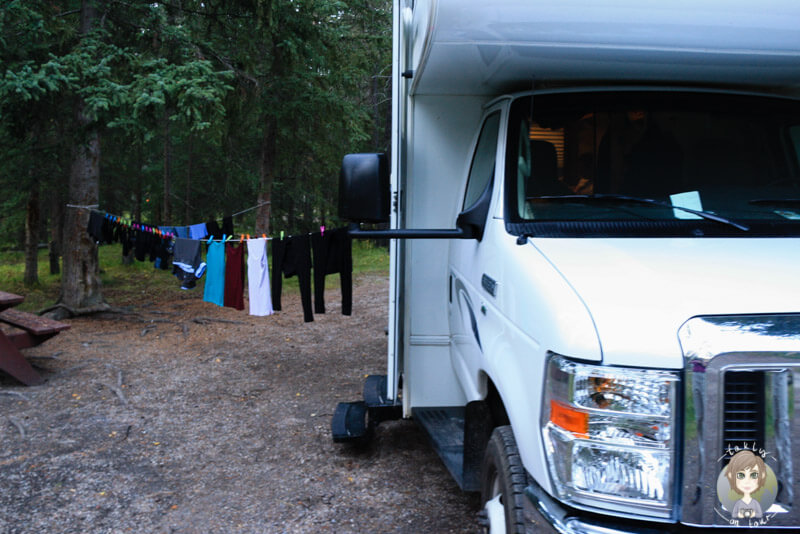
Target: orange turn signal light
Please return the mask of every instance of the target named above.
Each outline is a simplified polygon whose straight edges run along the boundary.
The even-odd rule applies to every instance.
[[[589,417],[588,413],[582,412],[555,400],[550,400],[550,421],[563,429],[574,433],[584,437],[588,437],[589,421]]]

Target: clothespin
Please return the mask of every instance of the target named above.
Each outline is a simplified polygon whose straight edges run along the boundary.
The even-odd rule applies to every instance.
[[[239,243],[241,244],[244,240],[244,236],[245,238],[244,234],[240,234],[240,235]]]
[[[284,231],[281,231],[280,234],[280,239],[283,240],[284,238]]]
[[[211,244],[213,240],[213,235],[211,235],[208,240],[207,243],[207,244]]]
[[[250,238],[250,234],[247,234],[247,239],[248,241],[252,238]]]
[[[325,226],[320,226],[320,231],[322,236],[324,236]]]

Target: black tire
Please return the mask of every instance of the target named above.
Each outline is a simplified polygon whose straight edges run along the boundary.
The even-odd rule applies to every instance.
[[[516,534],[525,532],[525,523],[523,510],[524,490],[527,484],[527,476],[521,461],[511,427],[507,426],[501,426],[494,429],[487,446],[483,461],[481,479],[481,501],[484,515],[488,516],[486,504],[498,495],[504,508],[505,526],[505,534]],[[491,529],[487,523],[487,532],[494,534]]]

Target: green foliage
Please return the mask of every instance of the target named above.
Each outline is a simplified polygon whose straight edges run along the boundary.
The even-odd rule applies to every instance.
[[[192,130],[198,131],[208,129],[214,120],[225,116],[223,101],[225,93],[233,88],[225,82],[233,77],[233,73],[229,71],[216,72],[208,60],[193,60],[183,64],[171,64],[164,58],[155,58],[140,65],[141,71],[135,75],[131,84],[123,89],[129,94],[132,111],[132,119],[136,121],[149,114],[154,115],[154,110],[160,110],[169,105],[174,106],[175,112],[169,119],[175,121],[182,120]]]
[[[77,104],[101,134],[100,209],[158,224],[165,197],[164,178],[168,156],[172,175],[169,195],[175,224],[192,224],[252,207],[261,189],[267,187],[272,199],[272,230],[294,232],[337,224],[335,206],[338,171],[343,153],[387,149],[391,31],[390,2],[371,0],[185,0],[165,3],[140,0],[94,3],[97,23],[87,35],[80,34],[80,2],[73,0],[5,0],[0,8],[0,189],[26,191],[28,184],[38,183],[47,207],[54,196],[61,205],[74,147],[83,142],[83,129],[76,117]],[[4,196],[0,209],[0,247],[19,247],[26,194]],[[236,218],[236,228],[245,231],[254,227],[254,211]],[[268,167],[271,182],[264,184],[264,154],[272,154]],[[44,225],[59,225],[46,215]]]

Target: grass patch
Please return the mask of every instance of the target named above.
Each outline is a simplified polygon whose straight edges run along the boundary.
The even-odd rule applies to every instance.
[[[29,288],[24,286],[24,256],[23,252],[9,251],[0,252],[0,290],[25,296],[26,300],[17,308],[28,311],[33,311],[45,308],[55,302],[59,296],[61,280],[61,274],[51,275],[49,271],[49,261],[47,249],[40,249],[38,259],[38,270],[39,284]]]
[[[202,280],[192,292],[180,290],[180,282],[171,274],[171,268],[167,270],[155,269],[152,262],[135,262],[125,265],[122,260],[122,248],[120,244],[99,246],[100,277],[104,299],[113,306],[122,307],[175,298],[179,295],[184,299],[188,293],[202,298],[204,284]],[[39,284],[33,287],[24,287],[24,253],[12,251],[0,252],[0,290],[25,296],[25,300],[18,308],[22,310],[37,311],[45,308],[56,302],[60,294],[61,274],[51,275],[49,271],[49,260],[47,250],[43,249],[39,251],[38,266]],[[389,266],[389,255],[386,248],[376,248],[369,242],[354,240],[353,245],[353,274],[379,274],[388,276]],[[283,294],[299,292],[297,276],[283,280]],[[326,290],[339,287],[339,276],[329,274],[326,278]]]

